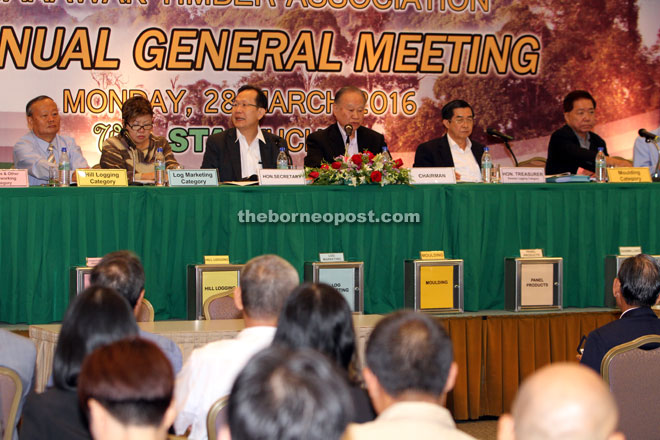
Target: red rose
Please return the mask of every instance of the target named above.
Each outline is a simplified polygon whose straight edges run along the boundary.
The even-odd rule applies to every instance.
[[[377,183],[381,181],[382,179],[382,173],[379,171],[373,171],[370,176],[371,181]]]
[[[313,179],[317,179],[319,176],[319,172],[315,171],[313,171],[309,173],[309,177],[311,177]]]
[[[370,151],[367,150],[366,153],[369,159],[369,161],[372,161],[374,157],[374,154]]]
[[[399,168],[403,166],[403,162],[401,158],[395,160],[395,168]]]
[[[342,164],[341,163],[341,162],[336,161],[331,164],[331,166],[332,168],[338,170],[336,169],[340,169]]]
[[[360,166],[362,163],[362,156],[359,154],[354,154],[351,158],[351,160],[355,165]]]
[[[328,164],[322,164],[321,167],[322,170],[329,170],[330,168]]]

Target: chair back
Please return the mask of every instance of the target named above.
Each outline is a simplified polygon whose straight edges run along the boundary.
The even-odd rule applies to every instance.
[[[660,431],[660,382],[660,335],[646,335],[629,342],[614,347],[607,352],[601,363],[601,372],[603,379],[607,382],[619,408],[619,428],[628,440],[647,439],[658,438]],[[654,344],[646,350],[640,347],[650,344]]]
[[[203,305],[204,316],[206,320],[221,319],[238,319],[242,318],[242,312],[235,306],[233,295],[234,289],[230,289],[207,298]]]
[[[211,407],[207,416],[207,426],[208,440],[216,440],[218,432],[223,425],[227,423],[227,416],[226,412],[229,395],[219,398]]]
[[[17,373],[12,369],[5,367],[0,367],[0,437],[3,440],[12,440],[14,431],[17,421],[17,414],[20,401],[22,394],[22,383]]]
[[[142,298],[141,304],[136,317],[136,322],[153,322],[155,314],[153,306],[146,298]]]

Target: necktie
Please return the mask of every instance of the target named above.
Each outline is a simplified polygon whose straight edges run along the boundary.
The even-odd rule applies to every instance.
[[[51,144],[50,144],[47,149],[48,153],[47,160],[48,163],[53,164],[55,163],[54,146]]]

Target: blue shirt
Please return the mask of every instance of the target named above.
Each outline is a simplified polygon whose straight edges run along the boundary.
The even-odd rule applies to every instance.
[[[71,166],[71,170],[82,168],[90,168],[82,153],[81,149],[72,137],[57,135],[50,143],[40,138],[31,131],[25,135],[14,145],[13,154],[14,167],[17,169],[28,169],[29,186],[48,184],[49,176],[49,165],[47,161],[48,155],[48,146],[53,143],[54,149],[55,161],[59,164],[61,149],[65,147],[69,156]]]
[[[640,136],[636,139],[634,144],[633,163],[633,167],[648,167],[652,176],[655,172],[659,156],[655,144],[651,142],[646,142],[645,138]],[[660,135],[660,127],[650,132],[656,135]],[[657,144],[660,144],[659,140]]]

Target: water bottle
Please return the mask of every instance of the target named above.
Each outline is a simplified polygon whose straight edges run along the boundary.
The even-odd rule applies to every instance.
[[[70,162],[66,147],[62,147],[60,155],[60,159],[58,168],[59,174],[59,186],[64,187],[70,185]]]
[[[288,169],[289,165],[288,158],[285,152],[285,147],[280,147],[279,149],[279,153],[276,159],[276,168],[279,169]]]
[[[481,165],[482,179],[483,183],[491,183],[492,176],[491,172],[493,165],[492,159],[488,147],[484,147],[484,151],[482,156]]]
[[[165,186],[165,161],[162,147],[158,147],[156,153],[154,163],[155,185],[158,186]]]
[[[392,161],[393,160],[391,155],[389,151],[387,146],[383,146],[382,149],[382,155],[384,158],[384,159],[388,161]]]
[[[603,147],[599,147],[598,152],[595,159],[595,166],[596,182],[601,183],[606,183],[606,160],[604,152]]]

